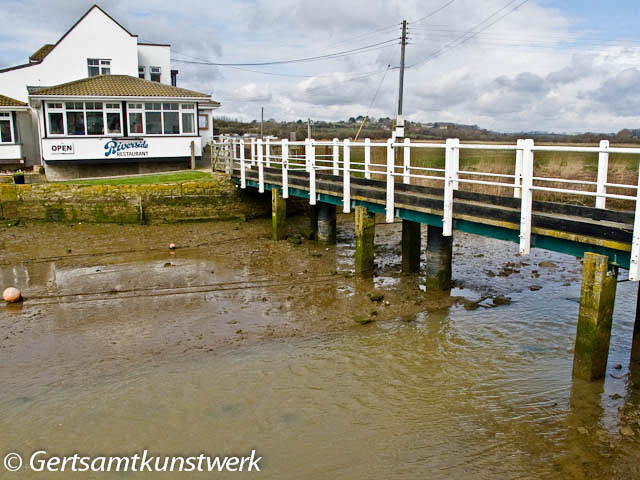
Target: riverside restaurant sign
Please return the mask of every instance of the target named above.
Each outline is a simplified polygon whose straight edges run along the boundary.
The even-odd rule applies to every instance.
[[[126,141],[108,140],[104,146],[105,150],[105,157],[115,156],[118,157],[142,157],[149,156],[149,146],[145,139],[135,141]]]
[[[81,138],[46,138],[42,140],[44,161],[99,160],[111,161],[115,160],[124,161],[134,161],[154,158],[189,158],[191,154],[191,143],[194,142],[194,152],[201,152],[201,138],[197,136],[156,136],[152,137],[120,138],[89,137]]]

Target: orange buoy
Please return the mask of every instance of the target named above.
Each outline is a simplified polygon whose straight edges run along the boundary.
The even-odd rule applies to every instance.
[[[13,303],[18,302],[22,300],[22,296],[20,292],[17,288],[13,287],[9,287],[4,290],[3,295],[3,299],[8,303]]]
[[[174,248],[175,250],[176,246],[174,243],[170,243],[172,244],[169,244],[169,249],[173,250]]]

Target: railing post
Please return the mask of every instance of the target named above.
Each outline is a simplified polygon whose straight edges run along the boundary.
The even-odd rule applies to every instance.
[[[533,192],[531,189],[533,185],[533,174],[534,154],[533,152],[534,142],[531,138],[523,141],[523,158],[522,181],[521,204],[520,243],[520,247],[519,254],[526,255],[530,253],[531,243],[532,204]]]
[[[332,151],[333,159],[333,175],[338,176],[339,174],[339,139],[334,137],[333,142],[333,147]]]
[[[306,172],[310,173],[309,155],[310,143],[311,139],[306,137],[305,142],[305,168]]]
[[[288,169],[289,165],[288,156],[288,140],[283,138],[281,147],[282,153],[282,188],[283,190],[282,195],[286,200],[289,196],[288,181]]]
[[[513,194],[514,198],[521,198],[522,192],[522,180],[523,158],[523,152],[524,140],[519,139],[517,140],[516,151],[515,169],[514,176],[514,189]]]
[[[403,184],[411,184],[410,175],[410,160],[411,158],[410,141],[409,137],[404,139],[404,143],[403,172]]]
[[[456,138],[451,139],[452,151],[452,172],[453,184],[452,182],[453,190],[459,190],[459,185],[458,178],[459,180],[460,160],[459,162],[460,155],[460,151],[459,147],[460,141]]]
[[[262,139],[258,139],[256,147],[257,149],[257,157],[259,177],[259,193],[264,193],[264,174],[263,151],[263,146]]]
[[[268,137],[266,140],[265,150],[266,160],[266,167],[269,168],[270,168],[270,140]]]
[[[251,157],[251,165],[254,166],[256,165],[256,140],[255,138],[251,138],[251,153],[250,151]]]
[[[315,143],[313,139],[308,139],[306,153],[307,164],[309,168],[309,201],[310,205],[316,205],[316,186]]]
[[[394,193],[395,154],[393,145],[394,139],[387,139],[387,165],[386,174],[387,178],[386,187],[386,223],[393,223],[395,214],[394,207],[394,203],[395,191]]]
[[[244,189],[246,188],[246,174],[245,151],[245,142],[241,138],[240,143],[240,162],[241,188]]]
[[[365,179],[371,179],[371,173],[370,169],[371,163],[371,141],[369,137],[364,140],[365,145],[364,150],[364,163],[365,175]]]
[[[600,150],[598,161],[597,191],[598,196],[596,198],[596,208],[604,209],[606,204],[606,199],[605,195],[607,190],[606,186],[608,173],[608,165],[609,155],[608,151],[609,147],[609,140],[602,140],[600,143]]]
[[[636,202],[634,226],[632,241],[632,246],[630,262],[629,277],[629,281],[640,281],[640,170],[639,168],[638,182],[638,186],[636,198]],[[636,322],[640,321],[636,317]]]
[[[343,146],[343,213],[350,213],[350,204],[351,200],[350,196],[350,143],[349,139],[345,139]]]
[[[453,194],[456,168],[455,155],[456,150],[455,146],[455,139],[446,139],[445,154],[445,174],[444,187],[443,210],[443,231],[442,235],[446,237],[452,236],[453,224]]]

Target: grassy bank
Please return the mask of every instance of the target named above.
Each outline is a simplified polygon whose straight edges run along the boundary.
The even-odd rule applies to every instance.
[[[181,183],[195,181],[206,181],[211,179],[211,174],[199,171],[181,171],[178,172],[121,177],[101,178],[81,180],[73,180],[58,182],[57,183],[83,185],[132,185],[155,184],[166,184]]]

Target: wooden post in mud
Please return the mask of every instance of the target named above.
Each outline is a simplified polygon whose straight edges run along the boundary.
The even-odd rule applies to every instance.
[[[631,358],[631,362],[634,363],[640,364],[640,284],[639,282],[635,320],[632,343]]]
[[[607,256],[586,252],[584,258],[580,304],[574,355],[573,370],[573,376],[587,380],[596,380],[604,377],[609,349],[611,329],[617,282],[617,270],[614,266],[610,269]]]
[[[283,240],[286,236],[286,200],[280,195],[280,191],[276,188],[271,189],[272,195],[272,240]]]
[[[336,205],[320,202],[318,204],[317,231],[317,237],[318,241],[324,244],[336,244]]]
[[[374,248],[375,226],[375,214],[369,211],[364,207],[358,205],[355,209],[355,238],[356,242],[355,261],[355,271],[358,276],[369,277],[373,276],[374,270]]]
[[[444,236],[442,227],[429,225],[427,232],[426,282],[427,289],[432,290],[451,290],[452,252],[453,236]]]
[[[420,266],[421,236],[421,225],[420,223],[402,219],[402,237],[401,241],[402,253],[402,271],[406,274],[419,272]]]
[[[318,227],[319,205],[309,205],[309,221],[310,219],[309,228],[309,232],[308,239],[317,239],[318,231]],[[304,234],[303,232],[303,236],[307,236]]]

